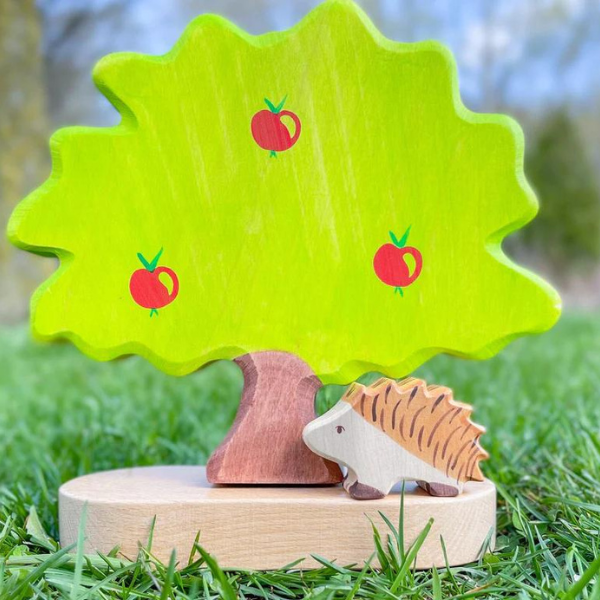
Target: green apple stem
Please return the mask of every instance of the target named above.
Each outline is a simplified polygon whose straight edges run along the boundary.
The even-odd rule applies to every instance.
[[[137,256],[140,261],[146,270],[151,271],[150,264],[141,253],[138,253]]]
[[[142,254],[143,253],[137,253],[137,256],[141,263],[143,264],[144,268],[150,272],[152,272],[156,269],[159,260],[163,252],[163,248],[162,247],[152,260],[151,262],[148,262]]]
[[[287,93],[286,95],[280,103],[276,106],[267,98],[264,99],[265,102],[269,109],[272,113],[277,114],[281,111],[284,105],[287,98]]]

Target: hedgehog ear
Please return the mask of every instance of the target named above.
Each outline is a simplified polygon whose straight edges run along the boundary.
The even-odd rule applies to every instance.
[[[354,405],[365,391],[365,386],[359,383],[353,382],[349,387],[343,395],[341,401]]]

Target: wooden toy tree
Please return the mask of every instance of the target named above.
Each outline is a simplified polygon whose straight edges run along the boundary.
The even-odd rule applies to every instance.
[[[33,301],[33,329],[41,339],[67,338],[88,355],[101,361],[136,353],[171,375],[187,375],[217,359],[235,359],[244,372],[245,390],[233,430],[209,463],[210,479],[223,483],[332,483],[340,480],[340,469],[311,453],[300,440],[302,428],[314,414],[314,396],[321,383],[347,383],[374,369],[392,377],[404,376],[440,351],[473,358],[488,358],[521,334],[548,330],[559,314],[557,295],[546,283],[512,263],[501,250],[502,239],[534,218],[537,203],[523,176],[523,141],[519,127],[506,116],[473,114],[460,103],[453,59],[439,43],[401,44],[383,38],[358,8],[344,0],[329,0],[290,31],[253,37],[214,15],[194,20],[174,49],[162,58],[122,53],[103,58],[94,70],[94,81],[123,117],[119,126],[101,129],[77,127],[60,130],[52,137],[53,172],[49,180],[19,205],[9,224],[10,239],[23,249],[60,258],[60,268],[39,290]]]

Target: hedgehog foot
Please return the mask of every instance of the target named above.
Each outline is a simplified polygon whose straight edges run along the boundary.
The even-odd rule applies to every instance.
[[[431,483],[423,481],[417,481],[417,484],[428,493],[432,496],[445,497],[451,497],[459,495],[459,489],[456,487],[450,485],[438,483]]]
[[[378,489],[372,486],[365,484],[359,482],[356,472],[349,467],[343,482],[343,486],[346,491],[353,499],[364,500],[378,499],[383,498],[386,494],[382,492]]]
[[[346,488],[347,491],[353,499],[360,500],[370,500],[385,498],[385,494],[379,490],[371,486],[356,481],[353,484]]]

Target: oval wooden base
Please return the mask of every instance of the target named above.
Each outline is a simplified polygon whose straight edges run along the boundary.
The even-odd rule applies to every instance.
[[[100,551],[106,553],[118,545],[124,557],[136,558],[139,543],[147,545],[152,520],[156,517],[151,553],[166,563],[174,548],[181,568],[187,563],[196,535],[200,531],[200,544],[217,559],[223,568],[264,569],[279,568],[300,558],[307,557],[297,568],[313,568],[320,565],[309,555],[317,554],[343,565],[356,564],[360,567],[374,551],[373,536],[368,516],[377,526],[385,539],[388,529],[379,514],[380,510],[394,523],[398,523],[400,500],[398,487],[385,499],[362,502],[350,499],[342,487],[223,487],[208,484],[203,467],[173,466],[136,468],[96,473],[68,481],[59,490],[60,536],[63,547],[75,543],[83,508],[87,503],[87,515],[85,525],[86,551]],[[452,498],[431,497],[411,484],[406,486],[404,530],[406,542],[410,545],[426,525],[429,518],[434,518],[434,524],[417,558],[417,569],[445,565],[439,536],[444,538],[450,565],[459,565],[474,561],[479,557],[486,538],[495,530],[496,489],[488,480],[481,483],[469,482],[462,495]]]

